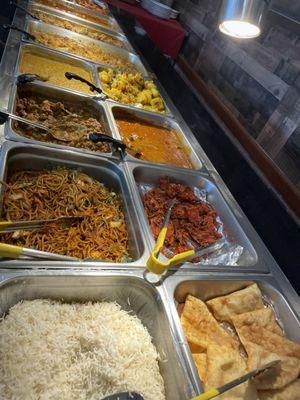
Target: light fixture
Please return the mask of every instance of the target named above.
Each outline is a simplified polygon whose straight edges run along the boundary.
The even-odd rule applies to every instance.
[[[220,21],[219,28],[221,32],[236,38],[253,38],[259,36],[261,32],[260,26],[263,16],[269,7],[271,0],[223,0],[220,15]]]

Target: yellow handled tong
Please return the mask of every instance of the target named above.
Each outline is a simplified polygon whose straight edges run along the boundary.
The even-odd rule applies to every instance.
[[[30,230],[37,229],[46,225],[49,223],[64,223],[69,224],[75,221],[80,220],[83,218],[80,216],[64,216],[62,217],[58,217],[53,219],[41,220],[19,221],[0,221],[0,233],[11,232],[13,232],[19,230]]]
[[[80,261],[77,258],[58,254],[49,252],[41,251],[33,249],[20,247],[21,246],[12,245],[4,243],[0,243],[0,257],[9,258],[14,259],[23,256],[34,258],[51,260],[58,261]]]
[[[237,386],[258,375],[275,366],[279,363],[280,363],[280,360],[276,360],[269,363],[238,378],[220,387],[215,389],[211,389],[206,392],[195,397],[191,400],[209,400],[224,393],[225,392]]]
[[[0,257],[9,258],[19,258],[20,256],[24,256],[42,259],[54,260],[59,261],[71,261],[78,260],[77,258],[33,249],[20,247],[21,246],[12,245],[4,243],[0,243]],[[20,221],[0,221],[0,233],[13,232],[19,230],[28,230],[37,229],[49,223],[65,223],[69,224],[75,221],[83,219],[82,217],[68,216],[63,217],[59,217],[54,219],[42,220]]]
[[[221,248],[224,244],[224,239],[221,239],[215,242],[213,245],[198,249],[192,249],[175,255],[171,258],[166,261],[159,260],[159,255],[165,241],[168,226],[171,215],[172,209],[176,201],[176,197],[170,201],[165,217],[162,228],[159,234],[157,239],[156,244],[147,262],[147,266],[150,271],[156,274],[162,274],[165,270],[169,268],[183,263],[192,259],[215,251]]]

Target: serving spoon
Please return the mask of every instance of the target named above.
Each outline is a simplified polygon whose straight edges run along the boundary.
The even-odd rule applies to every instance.
[[[79,138],[87,134],[88,131],[86,127],[78,123],[72,122],[72,125],[65,127],[65,122],[58,121],[58,122],[50,127],[21,117],[11,113],[5,112],[7,111],[0,110],[0,118],[3,117],[3,124],[9,118],[39,129],[43,130],[47,132],[54,138],[60,141],[68,142]],[[4,114],[6,117],[5,119]]]
[[[101,400],[144,400],[144,397],[141,395],[135,392],[122,392],[114,394],[105,397]]]

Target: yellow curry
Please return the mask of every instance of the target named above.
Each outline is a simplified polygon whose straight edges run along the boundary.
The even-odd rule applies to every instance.
[[[84,78],[90,81],[93,81],[92,77],[88,71],[83,68],[77,66],[71,65],[58,61],[51,59],[25,51],[22,56],[19,69],[21,73],[25,73],[36,74],[48,78],[48,83],[53,85],[70,89],[82,92],[91,94],[92,93],[87,85],[79,81],[75,80],[68,80],[65,76],[65,72],[70,72],[79,75]]]

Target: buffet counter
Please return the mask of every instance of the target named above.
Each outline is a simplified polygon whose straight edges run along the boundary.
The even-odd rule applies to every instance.
[[[0,69],[1,103],[4,141],[1,148],[0,173],[1,186],[0,301],[1,316],[0,331],[4,338],[0,345],[0,355],[7,361],[0,375],[0,383],[8,399],[26,396],[55,396],[57,390],[68,398],[102,397],[117,391],[132,390],[140,392],[146,400],[187,400],[210,387],[219,386],[266,362],[282,360],[282,368],[272,370],[272,378],[241,386],[240,398],[248,399],[251,391],[251,400],[288,387],[289,393],[296,393],[299,382],[300,359],[299,297],[268,250],[220,175],[202,145],[207,146],[208,134],[217,137],[220,128],[187,88],[174,69],[147,39],[136,35],[131,18],[119,11],[108,9],[103,2],[98,6],[88,0],[38,0],[25,2],[29,15],[17,9],[13,23],[23,31],[10,30]],[[37,375],[26,369],[31,358],[37,365]]]

